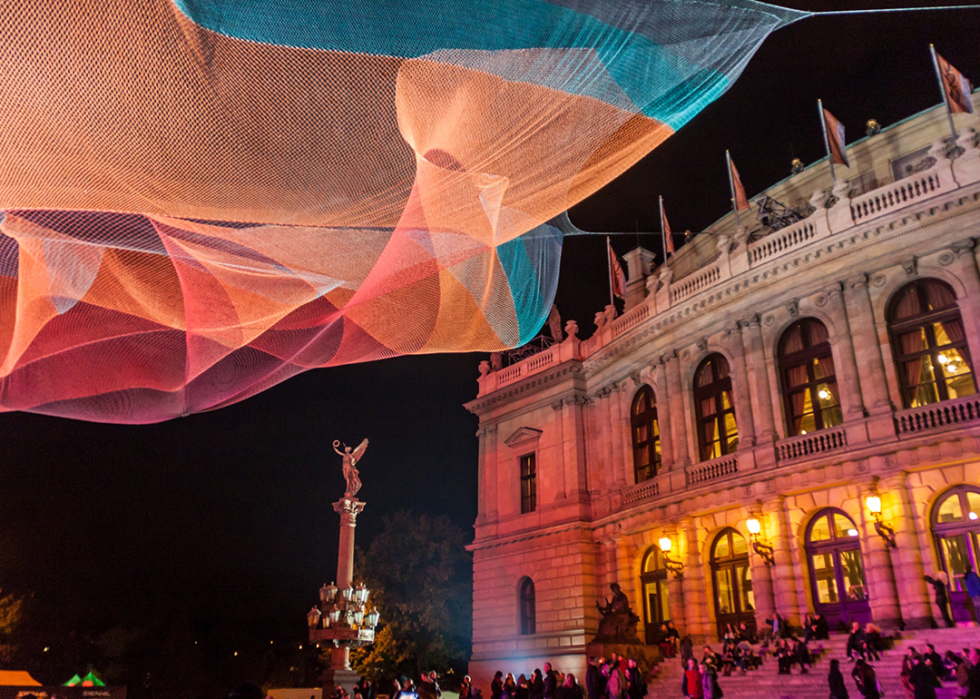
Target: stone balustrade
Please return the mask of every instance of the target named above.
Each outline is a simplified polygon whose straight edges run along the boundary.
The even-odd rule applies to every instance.
[[[843,426],[831,428],[780,440],[777,444],[778,457],[780,461],[790,461],[798,459],[807,458],[844,448],[847,444],[846,433]]]
[[[713,480],[738,473],[738,458],[736,454],[730,454],[690,466],[686,468],[686,481],[689,486]]]
[[[623,503],[629,505],[660,495],[660,489],[659,482],[655,477],[639,483],[626,490],[623,495]]]
[[[921,433],[945,428],[980,419],[980,396],[974,395],[953,400],[949,400],[902,411],[895,414],[895,426],[899,437],[915,436]]]

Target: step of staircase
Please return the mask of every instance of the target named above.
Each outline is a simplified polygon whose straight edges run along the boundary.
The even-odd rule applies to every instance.
[[[761,667],[742,676],[735,674],[728,677],[719,674],[719,684],[724,692],[725,699],[825,699],[828,695],[828,676],[830,660],[835,658],[841,661],[841,668],[851,696],[861,696],[849,674],[853,665],[846,657],[847,634],[832,634],[829,640],[812,642],[810,646],[815,658],[814,666],[806,675],[795,669],[791,675],[778,675],[776,660],[769,655]],[[893,641],[892,648],[881,653],[881,660],[872,664],[888,699],[905,699],[900,675],[903,658],[908,648],[925,649],[926,643],[932,643],[941,655],[950,650],[960,654],[963,648],[980,647],[980,627],[957,627],[950,629],[907,631]],[[666,697],[680,696],[682,670],[678,658],[663,661],[656,679],[650,684],[648,697]],[[937,689],[937,699],[953,699],[964,692],[954,682]],[[721,644],[712,644],[717,651]]]

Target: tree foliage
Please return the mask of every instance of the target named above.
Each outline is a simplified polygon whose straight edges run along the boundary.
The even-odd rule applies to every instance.
[[[23,616],[23,599],[12,594],[3,595],[0,590],[0,662],[9,663],[17,648],[14,642],[15,636]]]
[[[356,578],[366,583],[381,614],[382,626],[374,645],[353,653],[354,670],[377,679],[400,674],[415,676],[429,669],[461,671],[469,657],[472,620],[472,556],[466,549],[467,536],[446,517],[418,516],[409,511],[400,511],[384,519],[384,527],[366,550],[358,552]]]

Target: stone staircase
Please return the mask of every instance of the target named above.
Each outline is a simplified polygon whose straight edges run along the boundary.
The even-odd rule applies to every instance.
[[[860,694],[850,675],[853,664],[847,661],[846,652],[847,634],[832,634],[828,641],[815,641],[809,645],[816,659],[808,674],[801,674],[797,666],[791,675],[779,675],[776,660],[769,655],[758,670],[750,671],[744,676],[733,675],[726,677],[719,675],[719,683],[726,699],[826,699],[828,695],[828,676],[830,660],[837,657],[841,662],[841,669],[851,697],[860,698]],[[932,643],[941,655],[950,649],[960,654],[962,648],[980,646],[980,628],[960,627],[949,629],[906,631],[894,643],[892,649],[882,653],[880,661],[872,663],[885,693],[885,699],[906,699],[900,676],[902,661],[908,647],[925,648],[925,643]],[[675,658],[661,663],[656,679],[650,683],[648,697],[680,697],[682,672],[679,659]],[[953,699],[964,693],[953,681],[936,690],[938,699]],[[720,644],[711,644],[715,650],[720,650]]]

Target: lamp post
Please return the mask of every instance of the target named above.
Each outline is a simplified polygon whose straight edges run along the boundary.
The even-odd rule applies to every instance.
[[[360,582],[355,589],[353,582],[354,532],[357,517],[366,505],[355,496],[361,485],[355,465],[367,447],[367,439],[355,451],[345,448],[346,454],[336,449],[344,459],[344,472],[348,487],[343,497],[332,505],[340,517],[340,527],[337,572],[337,584],[324,585],[319,591],[320,606],[310,610],[307,615],[310,642],[332,645],[331,666],[321,676],[325,692],[337,685],[342,686],[350,696],[354,696],[353,687],[360,676],[350,668],[349,654],[351,650],[373,643],[380,615],[376,609],[368,609],[369,590]]]
[[[752,543],[753,550],[762,558],[767,566],[774,566],[774,559],[773,555],[774,551],[773,547],[759,540],[761,529],[761,522],[757,519],[753,517],[746,520],[746,525],[749,531]]]
[[[889,526],[882,521],[882,509],[880,496],[874,494],[866,498],[866,504],[869,511],[874,519],[874,525],[876,533],[884,539],[889,548],[897,548],[894,529]]]
[[[681,561],[670,558],[669,554],[672,547],[672,540],[668,537],[663,537],[659,539],[659,545],[663,556],[665,569],[674,574],[677,579],[682,579],[684,566]]]

